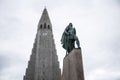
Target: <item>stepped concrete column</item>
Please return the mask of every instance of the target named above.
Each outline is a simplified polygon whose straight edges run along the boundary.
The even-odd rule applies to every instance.
[[[61,80],[61,69],[59,67],[59,63],[58,59],[57,52],[54,41],[52,29],[52,25],[50,19],[46,8],[44,9],[39,22],[38,25],[37,33],[36,36],[34,44],[33,43],[32,53],[30,57],[30,59],[28,63],[28,69],[27,67],[26,72],[23,78],[23,80]]]

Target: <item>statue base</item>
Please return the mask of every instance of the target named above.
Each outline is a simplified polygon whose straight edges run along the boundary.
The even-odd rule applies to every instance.
[[[74,49],[69,53],[70,54],[66,56],[63,61],[63,67],[62,80],[84,80],[83,66],[82,59],[81,49]]]

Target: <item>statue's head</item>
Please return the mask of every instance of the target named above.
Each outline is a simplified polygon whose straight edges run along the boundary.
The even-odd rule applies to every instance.
[[[68,25],[72,27],[73,26],[72,23],[68,23],[70,24]]]
[[[73,28],[73,27],[72,23],[69,23],[68,27],[69,29]]]

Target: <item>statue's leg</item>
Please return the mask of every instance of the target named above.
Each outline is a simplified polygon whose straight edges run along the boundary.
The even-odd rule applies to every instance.
[[[80,47],[80,43],[78,37],[76,35],[76,43],[78,47],[79,49]]]
[[[66,57],[68,54],[67,53],[67,49],[66,52]]]

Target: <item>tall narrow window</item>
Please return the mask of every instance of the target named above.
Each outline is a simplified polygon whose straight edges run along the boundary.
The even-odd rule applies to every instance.
[[[44,29],[46,29],[46,23],[44,23]]]
[[[48,29],[50,29],[50,25],[48,25]]]
[[[40,26],[40,29],[42,29],[42,23]]]

